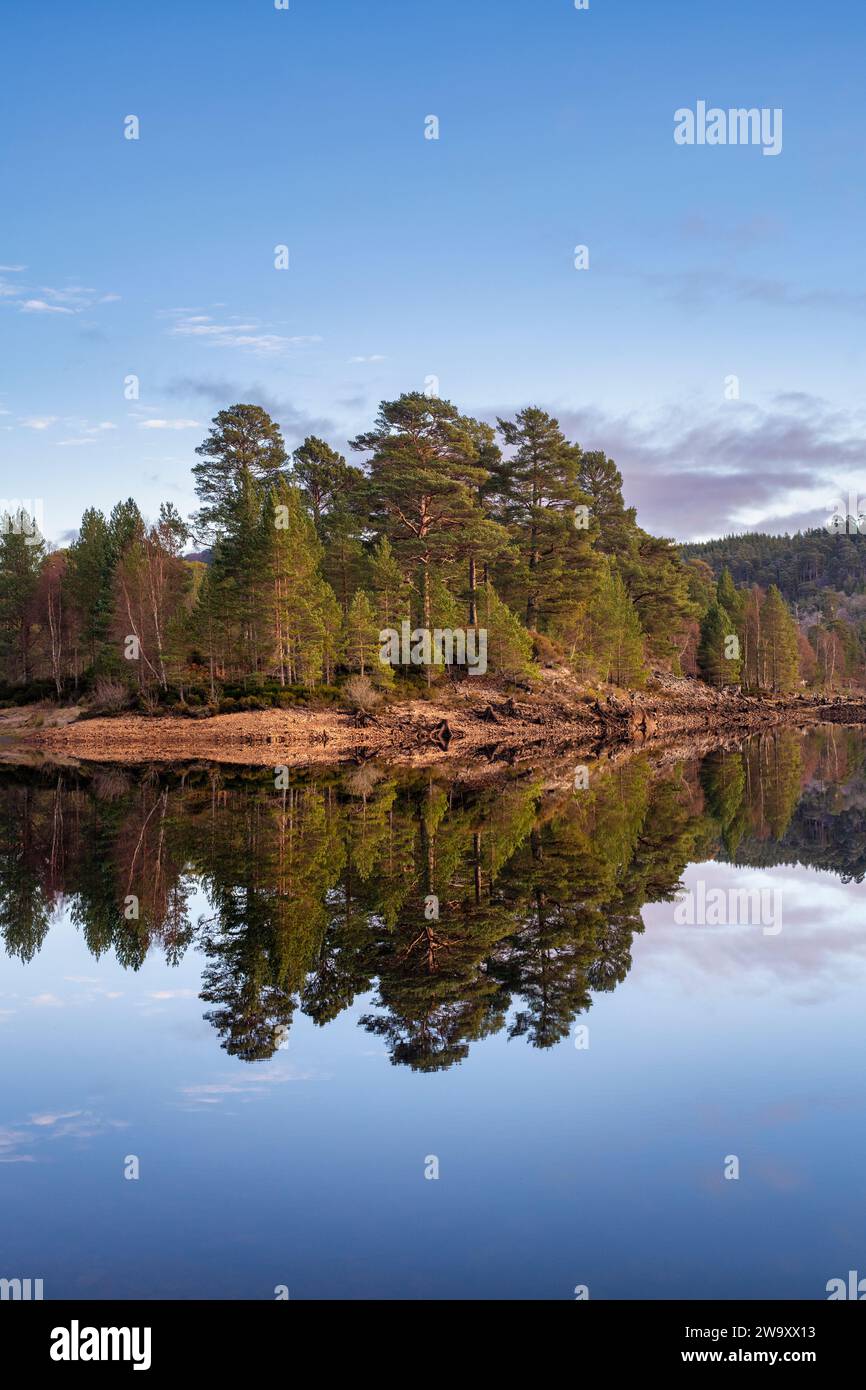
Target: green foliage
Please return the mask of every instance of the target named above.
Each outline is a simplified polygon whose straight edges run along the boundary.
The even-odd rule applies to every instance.
[[[701,673],[707,682],[719,688],[739,682],[741,671],[741,659],[739,653],[739,641],[733,621],[723,606],[716,600],[711,605],[701,623],[698,661]]]
[[[279,427],[259,405],[238,404],[216,414],[193,469],[200,508],[193,521],[209,550],[194,560],[183,555],[191,530],[172,503],[161,504],[156,522],[144,519],[132,498],[117,504],[108,516],[90,507],[69,550],[47,554],[41,537],[31,546],[8,524],[0,541],[0,681],[52,681],[57,694],[90,690],[98,679],[120,686],[143,707],[205,708],[186,698],[192,690],[206,691],[206,705],[259,698],[260,685],[272,682],[284,691],[332,686],[349,671],[389,685],[395,673],[378,661],[379,631],[410,626],[465,635],[486,627],[489,671],[520,682],[538,676],[532,649],[547,666],[567,661],[584,680],[642,686],[650,664],[702,674],[715,685],[741,680],[748,689],[789,692],[802,676],[827,689],[859,680],[866,664],[866,594],[857,594],[860,537],[812,536],[783,542],[802,559],[798,584],[815,595],[798,626],[783,602],[791,568],[779,547],[752,537],[681,549],[642,530],[623,498],[621,473],[603,451],[586,451],[565,436],[555,417],[532,405],[493,426],[462,414],[449,402],[414,391],[381,404],[373,429],[351,442],[365,462],[354,467],[326,441],[311,434],[288,458]],[[430,665],[399,670],[399,681],[416,695],[445,674]],[[744,556],[756,554],[780,582],[743,587]],[[739,638],[743,661],[720,654],[723,636]],[[821,577],[841,564],[839,591],[820,589]]]
[[[487,630],[487,664],[490,672],[510,680],[524,681],[539,676],[539,671],[533,660],[533,643],[530,635],[513,612],[499,597],[491,583],[484,591],[479,602],[479,617],[481,626]]]
[[[34,609],[41,568],[45,557],[45,545],[32,517],[22,509],[13,515],[6,513],[0,514],[0,660],[4,672],[24,682],[30,681],[32,674],[32,653],[35,636],[36,615]]]
[[[763,682],[764,686],[775,693],[788,693],[795,689],[799,676],[799,658],[796,626],[777,587],[771,584],[761,611],[761,629]]]
[[[557,420],[537,408],[526,408],[512,421],[500,419],[497,425],[510,454],[497,465],[495,490],[497,513],[510,534],[516,558],[499,569],[509,597],[523,609],[527,627],[547,632],[553,618],[587,598],[594,586],[600,560],[593,546],[599,531],[590,514],[591,496],[582,490],[579,480],[580,450],[566,440]]]
[[[285,476],[288,461],[281,433],[277,425],[261,407],[247,404],[238,404],[218,413],[204,442],[195,450],[201,461],[193,466],[196,490],[202,505],[196,517],[196,524],[202,534],[218,534],[224,530],[235,532],[238,526],[238,513],[247,511],[251,492],[262,492]]]
[[[370,601],[366,593],[359,589],[354,596],[345,620],[343,646],[345,663],[349,670],[360,674],[380,683],[390,683],[393,679],[392,667],[379,662],[379,627]]]
[[[594,633],[593,655],[602,679],[624,687],[640,688],[645,682],[644,638],[638,613],[621,576],[609,563],[604,569],[598,591],[590,603],[591,620]]]

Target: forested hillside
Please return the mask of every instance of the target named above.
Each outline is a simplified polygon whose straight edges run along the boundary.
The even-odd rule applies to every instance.
[[[828,588],[849,595],[863,592],[866,585],[866,535],[860,535],[852,523],[849,532],[834,533],[823,528],[782,536],[753,532],[730,536],[706,542],[682,545],[681,550],[685,558],[695,557],[707,562],[718,576],[724,567],[729,569],[736,583],[750,586],[756,583],[766,588],[775,583],[789,604],[806,603]]]
[[[680,547],[687,564],[696,567],[708,566],[714,580],[728,573],[740,590],[767,590],[775,586],[795,616],[800,636],[801,674],[809,682],[831,688],[862,684],[866,667],[866,534],[860,535],[855,518],[841,519],[842,529],[835,531],[822,528],[792,535],[773,536],[762,533],[749,533]]]
[[[484,634],[487,670],[500,679],[532,683],[543,666],[569,666],[578,680],[640,688],[652,667],[701,676],[713,684],[776,692],[857,682],[863,671],[862,619],[829,603],[796,599],[798,622],[782,595],[790,590],[765,570],[711,569],[717,557],[710,548],[685,548],[645,532],[623,498],[621,474],[603,451],[586,452],[542,409],[529,407],[495,426],[463,415],[449,402],[411,392],[382,404],[372,428],[350,443],[358,462],[350,462],[325,441],[311,436],[289,455],[277,424],[257,405],[237,404],[216,415],[193,469],[200,509],[188,520],[166,502],[155,518],[144,518],[134,500],[120,501],[108,515],[88,507],[72,545],[52,552],[24,512],[4,516],[0,532],[0,699],[20,701],[42,695],[88,698],[100,708],[175,706],[185,711],[246,709],[335,697],[348,681],[370,701],[423,690],[466,668],[430,659],[426,648],[387,663],[380,660],[383,630]],[[812,567],[853,546],[858,540],[827,538]]]

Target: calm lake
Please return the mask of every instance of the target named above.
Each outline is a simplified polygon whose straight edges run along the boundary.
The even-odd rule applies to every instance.
[[[171,771],[2,766],[0,777],[0,1033],[4,1060],[0,1115],[0,1278],[43,1278],[45,1298],[157,1298],[414,1298],[573,1299],[584,1287],[592,1298],[826,1298],[827,1281],[866,1268],[866,1084],[863,1067],[866,990],[866,736],[830,725],[804,733],[783,729],[697,760],[630,758],[543,766],[486,783],[452,768],[406,773],[378,766],[294,775],[277,790],[273,771],[206,766]]]

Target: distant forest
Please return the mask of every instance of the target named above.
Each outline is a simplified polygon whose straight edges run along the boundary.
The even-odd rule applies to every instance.
[[[72,545],[52,551],[21,506],[0,515],[0,702],[87,697],[94,708],[171,708],[197,714],[344,698],[349,683],[376,700],[426,691],[462,670],[382,663],[379,649],[382,629],[485,630],[490,674],[501,680],[531,684],[543,667],[567,667],[585,684],[640,688],[654,668],[759,692],[848,686],[862,682],[866,663],[866,599],[860,538],[817,533],[791,538],[749,536],[684,548],[644,530],[623,497],[621,474],[612,459],[566,438],[555,418],[532,406],[492,425],[461,414],[454,404],[416,392],[382,403],[371,429],[350,442],[357,464],[314,435],[289,454],[277,423],[257,404],[236,404],[217,414],[192,467],[200,509],[187,519],[169,502],[149,519],[130,498],[107,514],[88,506]]]
[[[848,596],[866,592],[866,534],[834,534],[822,528],[791,535],[777,536],[754,532],[698,543],[681,545],[681,552],[686,559],[697,558],[709,564],[717,575],[726,567],[738,585],[768,587],[774,583],[790,605],[807,605],[825,590],[832,590]]]

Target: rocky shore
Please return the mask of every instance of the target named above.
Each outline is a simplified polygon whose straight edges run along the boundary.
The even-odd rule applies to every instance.
[[[566,670],[548,670],[534,689],[513,689],[485,680],[463,681],[437,690],[435,699],[394,702],[374,715],[357,715],[332,709],[268,710],[195,719],[175,715],[86,717],[84,710],[41,706],[0,712],[0,755],[6,762],[22,755],[38,760],[114,763],[158,763],[208,760],[234,764],[304,766],[385,759],[418,766],[453,758],[512,763],[529,755],[560,750],[592,754],[626,745],[663,745],[684,736],[719,740],[744,735],[783,723],[803,725],[821,722],[866,723],[866,695],[820,696],[805,694],[753,697],[734,690],[715,691],[698,681],[655,672],[642,692],[580,687]]]

